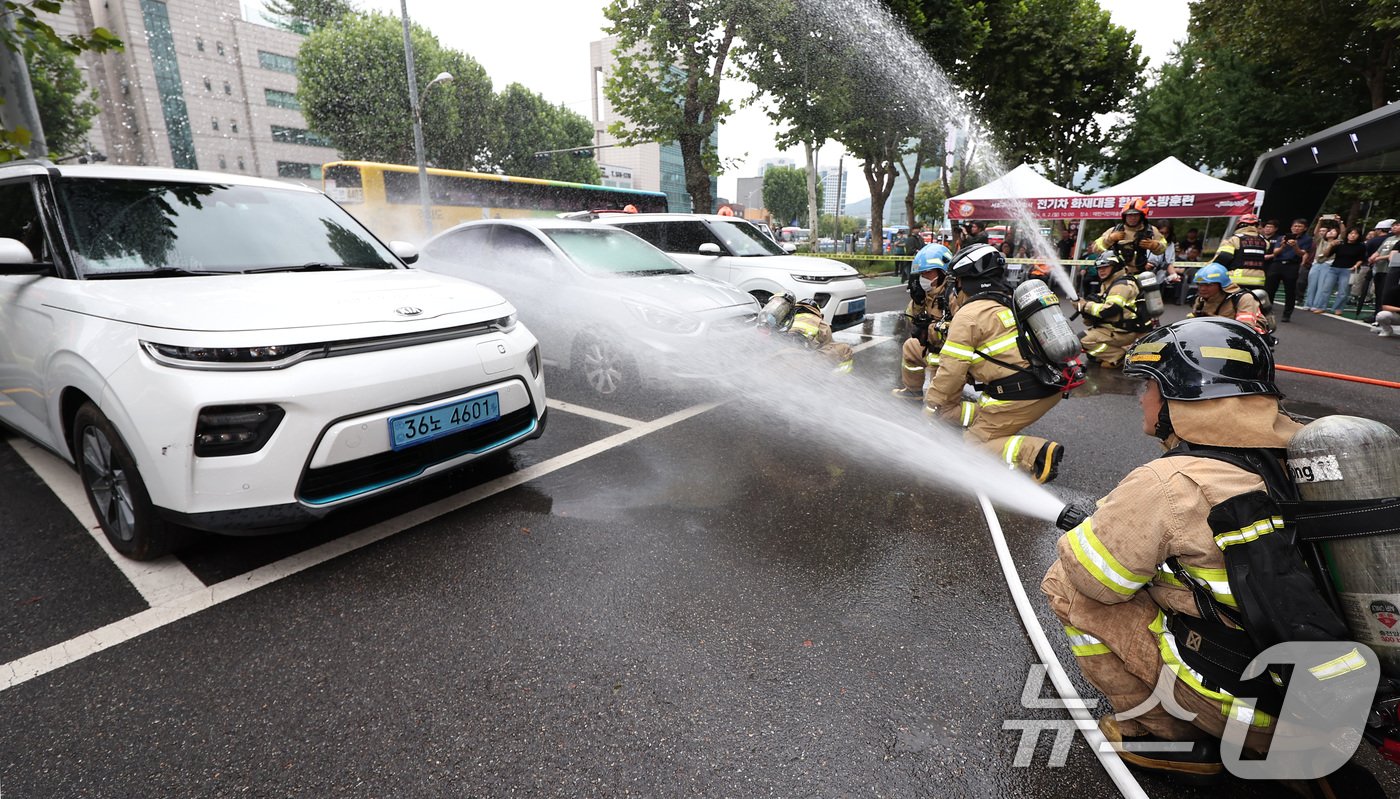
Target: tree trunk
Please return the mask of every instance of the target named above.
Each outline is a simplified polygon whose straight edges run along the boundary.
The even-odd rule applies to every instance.
[[[685,184],[692,201],[692,212],[706,214],[714,212],[710,184],[710,175],[705,168],[701,152],[702,140],[698,137],[684,136],[679,141],[685,178]]]
[[[819,149],[810,141],[803,142],[806,159],[807,199],[808,203],[808,227],[811,232],[811,238],[814,242],[821,236],[819,231],[820,213],[817,201],[817,156]]]
[[[862,165],[870,194],[871,208],[870,231],[874,254],[883,254],[883,217],[885,204],[893,187],[897,169],[892,159],[876,162],[866,161]]]

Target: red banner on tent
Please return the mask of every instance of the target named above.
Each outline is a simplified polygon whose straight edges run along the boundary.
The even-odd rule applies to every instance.
[[[948,218],[956,220],[995,220],[1013,218],[1023,209],[1033,218],[1046,220],[1063,219],[1117,219],[1124,203],[1133,198],[1126,196],[1087,196],[1083,197],[977,200],[949,200],[947,210]],[[1160,194],[1143,196],[1150,210],[1150,218],[1220,217],[1235,216],[1255,210],[1256,195],[1253,191],[1199,194]]]

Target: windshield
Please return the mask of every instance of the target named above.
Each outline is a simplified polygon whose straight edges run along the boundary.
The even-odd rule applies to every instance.
[[[139,276],[154,274],[201,274],[290,269],[365,268],[397,268],[396,259],[341,208],[322,194],[254,186],[105,179],[58,180],[59,205],[79,271],[88,277]]]
[[[625,275],[688,274],[688,270],[645,241],[627,232],[611,228],[600,227],[596,229],[544,229],[544,233],[584,272],[594,275]]]
[[[713,228],[716,234],[735,255],[742,256],[755,256],[786,255],[785,251],[750,223],[735,220],[713,223]]]

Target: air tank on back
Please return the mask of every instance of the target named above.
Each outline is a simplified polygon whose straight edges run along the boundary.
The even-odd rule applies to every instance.
[[[1377,421],[1336,414],[1316,420],[1297,432],[1288,445],[1288,467],[1303,501],[1357,501],[1400,497],[1400,433]],[[1353,639],[1371,647],[1380,658],[1383,672],[1392,678],[1400,678],[1400,534],[1379,534],[1327,541],[1320,544]],[[1394,512],[1400,517],[1400,500]]]
[[[1147,317],[1154,319],[1161,317],[1164,311],[1160,280],[1154,272],[1144,271],[1135,276],[1144,305]]]
[[[1063,364],[1077,357],[1081,351],[1081,343],[1071,328],[1059,305],[1059,299],[1042,280],[1027,280],[1018,285],[1014,291],[1013,298],[1018,317],[1028,325],[1030,334],[1039,342],[1047,358],[1057,363]]]

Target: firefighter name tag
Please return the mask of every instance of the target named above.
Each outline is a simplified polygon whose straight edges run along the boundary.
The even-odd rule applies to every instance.
[[[1288,459],[1287,463],[1290,474],[1295,483],[1310,483],[1334,481],[1340,481],[1344,479],[1335,456],[1330,455],[1311,458]]]

